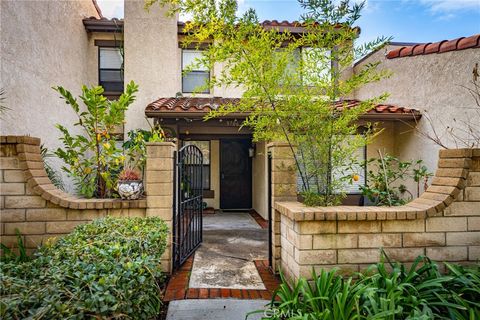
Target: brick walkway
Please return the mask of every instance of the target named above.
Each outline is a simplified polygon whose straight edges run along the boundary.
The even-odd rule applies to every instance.
[[[248,299],[259,299],[270,300],[273,293],[280,283],[278,278],[269,269],[267,260],[261,260],[253,261],[267,290],[249,290],[241,289],[219,288],[188,288],[190,275],[193,264],[193,257],[190,257],[185,263],[171,278],[167,286],[165,295],[163,300],[168,301],[188,299],[206,299],[225,298]]]
[[[279,278],[272,273],[268,265],[268,260],[255,260],[254,263],[266,290],[235,289],[225,288],[189,288],[190,275],[193,267],[194,254],[184,264],[180,269],[173,274],[168,283],[163,301],[168,301],[188,299],[206,299],[225,298],[248,299],[259,299],[270,300],[273,293],[280,283]],[[263,230],[268,228],[268,221],[262,218],[259,214],[252,210],[250,213],[251,216]]]

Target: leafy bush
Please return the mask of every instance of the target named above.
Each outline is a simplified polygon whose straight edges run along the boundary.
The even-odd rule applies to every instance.
[[[331,271],[322,270],[319,275],[313,271],[313,281],[310,282],[303,278],[290,283],[282,276],[282,283],[276,292],[265,314],[274,319],[333,319],[337,320],[354,319],[480,319],[480,266],[468,268],[445,263],[449,273],[442,275],[438,269],[438,265],[426,257],[419,256],[410,268],[400,263],[386,263],[382,261],[371,267],[369,271],[358,275],[358,279],[348,278],[337,275],[335,270]]]
[[[160,286],[163,280],[160,265],[160,258],[165,250],[168,231],[166,224],[160,218],[119,218],[107,217],[77,227],[72,233],[55,242],[44,245],[37,253],[33,261],[22,263],[1,263],[1,294],[0,317],[4,319],[16,319],[20,318],[45,319],[122,318],[150,319],[158,315],[161,305],[161,297]]]
[[[116,176],[121,169],[125,158],[121,150],[117,145],[115,133],[119,126],[123,125],[125,118],[125,112],[135,100],[135,95],[139,88],[133,81],[127,84],[126,91],[116,100],[108,100],[103,94],[104,90],[100,85],[89,88],[83,86],[80,98],[86,107],[86,112],[81,108],[77,100],[68,90],[59,86],[54,88],[77,115],[79,121],[73,125],[82,127],[82,134],[72,135],[67,128],[59,124],[56,125],[62,134],[61,141],[65,147],[56,149],[55,154],[67,164],[62,169],[74,178],[77,191],[82,195],[88,198],[95,196],[99,198],[110,197],[115,184]]]
[[[372,158],[365,161],[361,166],[368,167],[367,178],[367,184],[364,186],[360,186],[363,195],[367,196],[375,205],[382,206],[396,206],[405,204],[407,201],[404,196],[408,193],[410,200],[414,195],[409,191],[404,183],[408,180],[413,180],[417,185],[417,198],[420,193],[420,183],[424,182],[424,189],[426,189],[428,180],[432,175],[424,165],[423,160],[409,161],[403,161],[393,156],[387,154],[383,155],[379,150],[379,158]]]

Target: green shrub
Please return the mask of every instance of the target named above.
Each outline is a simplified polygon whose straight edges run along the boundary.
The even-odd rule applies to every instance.
[[[382,261],[373,266],[366,272],[358,275],[358,279],[337,275],[335,270],[329,271],[322,270],[320,274],[312,273],[313,281],[308,281],[303,278],[293,282],[289,282],[282,276],[282,281],[266,311],[261,311],[273,319],[333,319],[337,320],[356,319],[426,319],[480,319],[480,266],[466,268],[445,263],[449,273],[442,275],[438,269],[438,265],[426,257],[420,256],[410,268],[400,263],[386,263]]]
[[[160,285],[164,279],[160,265],[160,258],[165,250],[168,231],[166,224],[160,218],[120,218],[106,217],[77,227],[72,233],[53,243],[47,244],[40,248],[32,261],[24,263],[1,263],[1,301],[0,316],[4,319],[15,319],[19,318],[46,319],[121,318],[152,319],[158,314],[161,306],[161,296]]]

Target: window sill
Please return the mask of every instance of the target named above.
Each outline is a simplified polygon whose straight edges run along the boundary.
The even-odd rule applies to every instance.
[[[203,190],[203,198],[209,199],[213,199],[215,196],[214,190]]]

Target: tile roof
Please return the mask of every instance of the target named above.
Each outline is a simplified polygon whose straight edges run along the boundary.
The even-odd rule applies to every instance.
[[[124,24],[124,20],[115,18],[110,19],[103,17],[99,18],[91,16],[91,17],[82,19],[85,28],[87,32],[118,32],[122,30]]]
[[[451,40],[445,40],[437,42],[431,43],[418,44],[409,46],[404,46],[395,49],[388,52],[386,56],[389,59],[420,55],[425,55],[435,53],[443,53],[445,52],[462,50],[472,48],[480,48],[480,34],[476,34],[468,37],[463,37]]]
[[[83,23],[85,27],[88,32],[116,32],[124,26],[124,20],[115,18],[109,19],[102,16],[99,18],[93,16],[88,18],[83,19]],[[300,22],[296,21],[288,21],[266,20],[260,23],[265,29],[278,29],[279,32],[286,30],[294,34],[300,34],[305,32],[305,28]],[[178,33],[182,34],[186,23],[189,22],[185,22],[177,21]],[[360,32],[360,28],[357,27],[354,29]]]
[[[210,98],[190,97],[184,97],[172,98],[161,98],[149,104],[145,110],[146,116],[166,116],[170,115],[175,116],[202,116],[213,110],[217,110],[219,106],[226,105],[236,104],[241,100],[238,98],[228,98],[214,97]],[[387,104],[378,104],[361,118],[376,119],[413,119],[422,117],[419,110]],[[341,111],[343,108],[353,108],[359,105],[362,101],[349,99],[337,102],[334,107]]]

